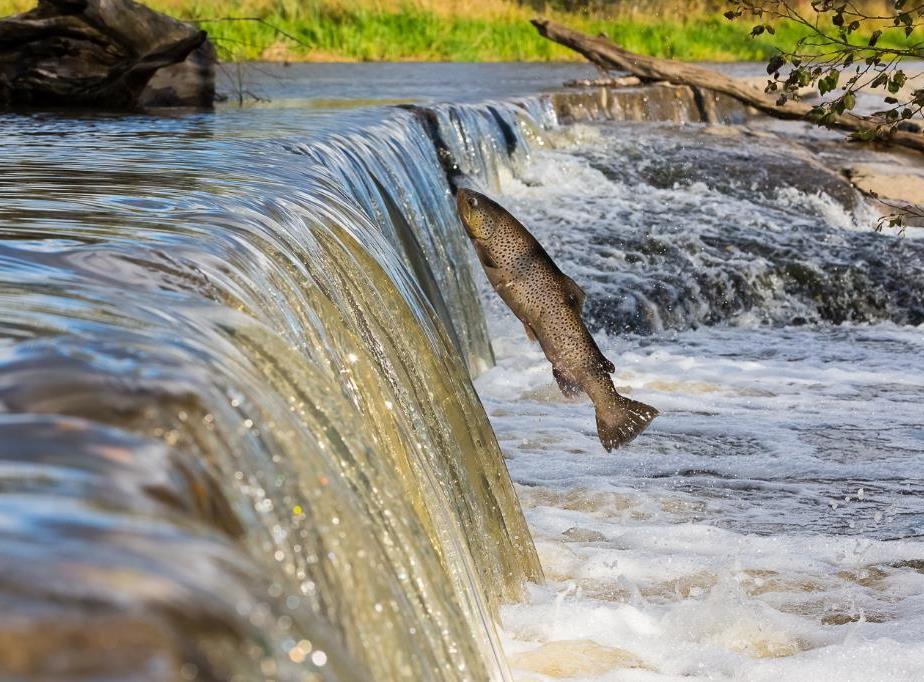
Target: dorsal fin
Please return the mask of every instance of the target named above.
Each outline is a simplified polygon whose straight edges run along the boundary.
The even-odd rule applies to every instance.
[[[580,315],[583,309],[584,303],[586,299],[586,292],[572,279],[566,275],[563,275],[565,279],[565,287],[571,301],[571,304],[574,310]]]

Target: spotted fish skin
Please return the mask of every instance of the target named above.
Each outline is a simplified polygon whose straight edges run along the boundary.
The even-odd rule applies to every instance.
[[[590,397],[595,407],[598,434],[605,449],[610,451],[632,440],[642,432],[659,413],[654,407],[621,396],[615,389],[610,375],[616,368],[602,353],[583,322],[582,313],[585,293],[575,282],[561,271],[530,232],[504,208],[486,196],[471,189],[460,188],[457,192],[457,206],[460,217],[492,286],[512,311],[523,323],[528,337],[539,342],[553,369],[553,374],[565,396],[574,397],[582,391]]]

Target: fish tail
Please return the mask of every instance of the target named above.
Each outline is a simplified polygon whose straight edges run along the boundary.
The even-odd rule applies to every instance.
[[[596,419],[599,438],[605,449],[609,452],[631,441],[644,431],[659,413],[657,409],[644,403],[626,398],[617,394],[614,401],[608,401],[607,405],[598,406],[596,410]]]

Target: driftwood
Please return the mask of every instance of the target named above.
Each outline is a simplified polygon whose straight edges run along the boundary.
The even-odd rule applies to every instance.
[[[156,12],[131,0],[40,0],[36,9],[0,20],[0,105],[27,106],[122,108],[137,106],[148,83],[158,70],[182,63],[196,50],[206,47],[206,32]]]
[[[545,19],[535,19],[531,21],[541,35],[576,51],[603,69],[624,71],[644,81],[667,81],[674,84],[706,89],[729,96],[774,117],[795,120],[805,119],[813,107],[801,102],[789,101],[783,105],[778,105],[773,97],[756,87],[698,65],[640,55],[626,50],[604,37],[595,37],[572,30],[567,27]],[[834,118],[829,126],[849,131],[858,132],[877,129],[877,122],[868,118],[846,113]],[[924,134],[902,130],[893,130],[885,140],[896,145],[924,152]]]

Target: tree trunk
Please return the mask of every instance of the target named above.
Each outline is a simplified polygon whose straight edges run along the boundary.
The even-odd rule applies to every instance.
[[[624,71],[645,81],[667,81],[675,84],[707,89],[724,94],[754,107],[760,111],[777,118],[801,120],[806,118],[813,107],[800,102],[790,101],[783,105],[778,105],[773,97],[755,87],[698,65],[636,54],[624,49],[603,37],[594,37],[572,30],[567,27],[545,19],[533,19],[532,22],[541,35],[576,51],[595,64],[607,69]],[[835,117],[829,126],[850,131],[876,130],[878,124],[870,119],[850,114],[843,114]],[[883,141],[924,152],[924,134],[894,129]]]
[[[0,20],[0,105],[22,106],[87,107],[113,109],[134,107],[151,78],[160,69],[182,62],[206,41],[205,32],[154,11],[131,0],[40,0],[36,9]]]

